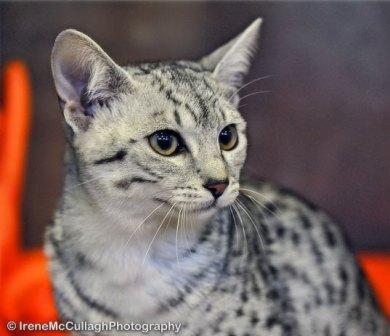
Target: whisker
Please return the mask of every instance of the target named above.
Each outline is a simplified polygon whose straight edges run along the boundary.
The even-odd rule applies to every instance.
[[[105,176],[99,176],[82,182],[65,189],[65,190],[63,191],[68,192],[76,188],[91,182],[101,179],[105,178]]]
[[[186,243],[188,251],[189,249],[190,251],[190,245],[188,240],[187,229],[187,223],[188,219],[186,205],[184,205],[183,218],[183,229],[184,239]]]
[[[271,91],[265,90],[267,91],[259,91],[253,92],[244,96],[240,98],[240,101],[244,100],[244,99],[257,94],[272,93],[272,91]]]
[[[240,109],[248,105],[249,104],[241,104],[243,105],[240,105],[239,104],[238,109]]]
[[[267,197],[263,194],[254,190],[248,188],[244,188],[240,187],[240,190],[251,192],[258,195],[268,201],[272,203],[272,200],[271,199]]]
[[[244,191],[252,193],[262,198],[266,201],[272,204],[276,209],[279,213],[281,211],[274,202],[273,200],[260,193],[250,189],[244,188],[240,188],[240,191]],[[250,195],[248,195],[244,192],[240,192],[241,195],[253,198],[257,201],[258,201],[261,206],[275,216],[279,216],[278,215],[276,212],[269,209],[263,204],[258,200],[252,196]]]
[[[175,243],[176,261],[179,266],[180,266],[179,258],[178,243],[177,244],[180,229],[181,221],[181,217],[184,205],[182,205],[179,211],[179,213],[177,217],[176,224],[176,228]]]
[[[258,207],[260,206],[259,211],[265,216],[263,217],[267,217],[267,212],[270,213],[276,217],[277,217],[277,214],[273,211],[269,209],[262,203],[254,197],[250,195],[246,195],[242,194],[242,195],[251,201]]]
[[[190,225],[191,235],[192,238],[193,236],[196,231],[197,226],[196,225],[196,217],[197,211],[193,211],[195,207],[196,206],[192,204],[189,209],[188,213],[187,213]],[[190,247],[190,252],[193,253],[191,250],[191,248]]]
[[[159,205],[145,217],[142,221],[136,228],[132,233],[126,242],[124,246],[124,248],[126,248],[132,239],[135,235],[136,233],[147,220],[159,209],[164,205],[166,204],[164,203],[162,203]]]
[[[190,217],[191,215],[192,217],[192,224],[191,224],[193,232],[196,232],[197,228],[198,228],[196,220],[196,215],[197,215],[199,211],[194,204],[191,209]],[[194,210],[195,208],[195,212]]]
[[[235,225],[236,237],[236,243],[238,247],[239,244],[238,229],[234,214],[233,213],[232,207],[230,204],[229,209],[230,211],[232,216],[234,225]]]
[[[245,197],[254,203],[262,215],[265,223],[267,226],[269,223],[269,218],[266,213],[263,209],[264,209],[271,213],[277,218],[278,218],[278,215],[270,210],[266,207],[263,204],[253,197],[249,195],[248,195],[240,194]]]
[[[277,212],[272,211],[258,200],[252,196],[241,193],[239,194],[245,197],[249,200],[253,202],[255,204],[262,215],[265,223],[268,227],[269,223],[269,218],[263,209],[267,210],[269,213],[273,214],[274,217],[279,218],[279,214],[275,213]],[[272,202],[273,201],[269,200],[268,201],[272,204]],[[276,210],[280,211],[279,209]]]
[[[265,79],[272,77],[271,75],[267,75],[265,76],[259,77],[246,83],[240,87],[229,97],[229,101],[239,92],[243,89],[251,84],[259,81]]]
[[[169,217],[167,224],[164,228],[162,234],[162,236],[164,236],[167,230],[171,225],[171,223],[174,213],[174,211],[172,211]]]
[[[234,203],[233,202],[232,206],[236,213],[238,217],[242,228],[244,240],[244,246],[245,252],[242,257],[241,262],[242,264],[244,261],[244,257],[246,257],[247,259],[248,253],[248,243],[245,229],[242,218],[239,212],[237,207],[236,207]]]
[[[176,254],[177,264],[180,265],[179,261],[178,248],[178,234],[180,225],[180,221],[181,211],[182,211],[184,206],[181,206],[181,209],[179,210],[179,214],[177,218],[176,228],[175,243],[175,250]]]
[[[260,244],[262,249],[264,249],[264,243],[260,233],[255,222],[253,218],[249,212],[249,209],[241,202],[237,199],[237,204],[244,212],[247,215],[251,222],[253,226],[257,233],[257,235],[259,239]]]
[[[142,267],[144,265],[147,258],[147,256],[157,235],[169,214],[174,208],[177,203],[174,203],[171,207],[167,212],[157,230],[153,237],[151,242],[148,247],[146,251],[145,256],[142,263]]]

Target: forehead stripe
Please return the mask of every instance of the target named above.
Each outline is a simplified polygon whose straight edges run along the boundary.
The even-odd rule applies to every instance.
[[[182,124],[180,116],[177,110],[175,108],[174,112],[174,116],[175,120],[178,125],[178,126],[182,126]]]

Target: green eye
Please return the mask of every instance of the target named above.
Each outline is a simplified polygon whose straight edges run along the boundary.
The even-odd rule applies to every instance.
[[[162,130],[154,133],[149,137],[149,143],[153,150],[160,154],[165,156],[169,156],[177,153],[179,146],[179,140],[177,136],[173,131],[166,130]]]
[[[220,148],[225,151],[229,151],[235,148],[238,142],[238,136],[237,131],[235,125],[228,125],[220,132],[219,137]]]

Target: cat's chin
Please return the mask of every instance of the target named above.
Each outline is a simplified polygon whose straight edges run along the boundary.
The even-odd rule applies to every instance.
[[[219,201],[221,200],[217,200],[210,202],[205,203],[207,204],[202,205],[194,206],[189,210],[187,210],[187,212],[202,213],[209,214],[225,208],[233,204],[235,199],[235,198],[227,200]]]
[[[235,198],[232,199],[220,201],[214,201],[208,205],[202,207],[196,208],[192,211],[197,213],[200,214],[208,215],[212,215],[216,212],[224,209],[230,206],[234,203],[235,199]]]
[[[234,193],[230,193],[225,196],[223,196],[217,200],[216,204],[216,208],[219,209],[223,209],[230,206],[234,204],[235,201],[238,196],[238,192],[232,192]]]

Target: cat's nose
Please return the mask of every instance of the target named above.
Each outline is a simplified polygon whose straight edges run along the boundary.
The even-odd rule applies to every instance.
[[[212,180],[214,181],[209,181],[203,186],[207,189],[207,191],[208,189],[215,199],[217,199],[223,194],[229,183],[227,180],[219,181]]]

